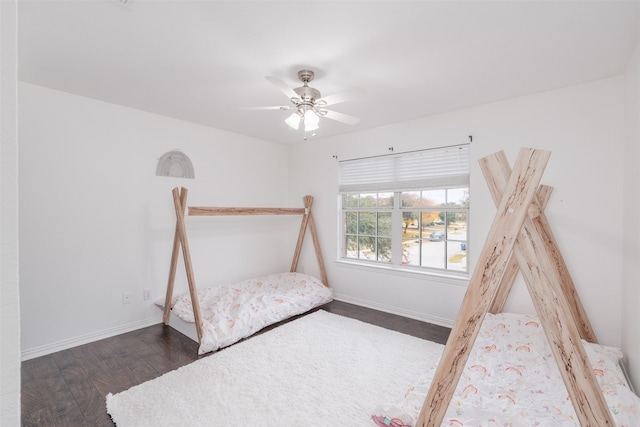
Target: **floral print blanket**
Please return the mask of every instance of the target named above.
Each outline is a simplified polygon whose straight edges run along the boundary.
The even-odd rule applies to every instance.
[[[265,327],[285,319],[308,311],[332,300],[333,296],[332,290],[314,277],[301,273],[277,273],[265,277],[250,279],[234,284],[226,284],[198,290],[198,294],[203,322],[203,334],[198,354],[204,354],[232,344],[255,333]],[[186,322],[195,322],[190,296],[188,292],[175,297],[171,310]]]
[[[547,426],[562,427],[579,427],[579,422],[541,325],[536,315],[502,314],[487,314],[443,421],[443,426],[503,427]],[[583,342],[598,382],[618,427],[640,427],[640,398],[630,389],[619,363],[623,356],[620,349]],[[386,425],[409,426],[414,425],[423,404],[438,365],[428,368],[397,404],[381,406],[383,412],[400,415],[373,414],[372,421],[378,425]]]

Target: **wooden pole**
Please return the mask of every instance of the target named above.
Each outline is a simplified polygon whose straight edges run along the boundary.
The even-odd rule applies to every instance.
[[[584,326],[585,322],[577,322],[577,316],[583,316],[587,324],[586,314],[577,308],[581,305],[567,271],[556,258],[560,252],[556,244],[538,201],[534,199],[532,208],[524,222],[514,249],[514,254],[521,271],[557,363],[559,370],[572,402],[581,426],[616,426],[599,386],[584,347],[580,339],[579,327]],[[498,198],[508,179],[509,167],[505,157],[498,155],[487,159],[483,167],[493,171],[491,180],[486,180],[495,199]],[[574,292],[566,292],[567,288],[572,288]]]
[[[189,216],[228,216],[251,215],[297,215],[304,214],[305,210],[301,208],[270,208],[248,207],[189,207]]]
[[[163,317],[163,321],[164,325],[169,325],[170,319],[171,304],[173,296],[177,264],[180,248],[180,240],[178,220],[176,218],[176,225],[174,235],[173,247],[168,282],[164,306]],[[180,191],[179,195],[180,207],[186,206],[186,201],[187,191],[183,188],[184,191]],[[184,209],[181,209],[180,216],[184,216]],[[174,199],[176,196],[177,188],[174,188]],[[175,200],[174,202],[174,209],[175,207]]]
[[[311,210],[311,201],[309,204],[309,221],[308,221],[314,247],[319,268],[321,276],[321,280],[326,287],[330,286],[329,284],[326,270],[320,245],[316,227],[314,219]],[[305,204],[307,203],[305,199]]]
[[[537,197],[534,201],[532,218],[535,218],[540,235],[543,240],[553,262],[553,270],[558,276],[558,281],[562,289],[562,293],[568,298],[573,317],[581,337],[589,342],[597,343],[597,339],[571,277],[561,252],[554,237],[544,211],[552,190],[552,187],[541,185],[538,190]],[[486,180],[495,203],[505,185],[511,174],[511,169],[507,159],[502,151],[491,156],[486,157],[480,160],[480,166]]]
[[[189,289],[194,314],[194,318],[199,344],[202,339],[202,319],[199,300],[194,276],[186,230],[184,219],[185,206],[181,201],[182,199],[186,200],[187,192],[186,188],[181,189],[182,194],[178,195],[178,191],[175,187],[173,194],[177,224],[177,232],[181,243],[185,267]]]
[[[472,276],[459,313],[448,340],[417,422],[418,427],[440,427],[443,419],[480,328],[481,323],[493,302],[497,290],[507,268],[519,232],[525,219],[550,155],[547,151],[522,148],[519,154],[512,174],[509,180],[484,246],[480,254],[477,267]]]
[[[307,227],[309,227],[320,272],[322,282],[325,286],[329,287],[328,279],[315,224],[312,213],[313,197],[307,194],[303,199],[304,207],[304,214],[302,219],[299,233],[290,271],[294,273],[297,269],[306,232]]]
[[[299,232],[290,270],[292,272],[296,272],[298,265],[304,240],[309,219],[311,210],[311,206],[313,202],[313,196],[305,196],[303,199],[305,206],[303,210],[303,216],[302,218]]]
[[[503,278],[503,283],[499,288],[491,306],[489,312],[494,314],[502,312],[514,282],[519,271],[518,263],[513,256],[510,262]],[[537,194],[538,199],[542,206],[542,210],[546,206],[552,190],[552,187],[540,185]],[[488,171],[483,168],[481,163],[482,170],[485,175],[485,178],[488,182],[493,178],[487,175]],[[500,203],[500,199],[496,199],[492,192],[496,206]]]

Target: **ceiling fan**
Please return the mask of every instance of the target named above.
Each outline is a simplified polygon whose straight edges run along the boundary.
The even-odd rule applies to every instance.
[[[297,130],[302,126],[305,132],[313,131],[319,128],[319,118],[324,117],[348,124],[352,125],[359,122],[359,118],[334,111],[328,110],[325,107],[347,101],[355,98],[362,97],[365,92],[361,89],[352,89],[322,98],[320,91],[308,85],[314,78],[314,72],[310,70],[299,70],[298,77],[303,84],[301,87],[291,88],[282,80],[276,77],[268,76],[266,78],[286,95],[291,100],[291,105],[274,107],[266,107],[266,109],[295,110],[285,121],[290,127]]]

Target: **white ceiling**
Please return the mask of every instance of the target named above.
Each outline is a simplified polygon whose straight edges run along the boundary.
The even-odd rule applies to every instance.
[[[283,123],[291,112],[253,110],[247,107],[288,105],[288,98],[264,77],[268,75],[281,78],[293,87],[298,86],[297,71],[306,67],[317,72],[312,85],[325,96],[356,87],[366,90],[366,98],[336,105],[330,109],[359,117],[361,122],[352,126],[322,118],[315,140],[331,136],[622,74],[638,39],[639,1],[451,1],[338,1],[316,0],[276,1],[166,1],[132,0],[125,7],[114,0],[19,0],[19,80],[280,143],[301,143],[303,135]]]

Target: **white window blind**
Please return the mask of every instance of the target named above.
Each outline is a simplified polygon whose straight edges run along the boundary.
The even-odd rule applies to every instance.
[[[465,186],[469,186],[469,144],[367,158],[348,160],[339,162],[340,185],[338,190],[342,193],[352,192],[383,191],[397,191],[406,190]]]

